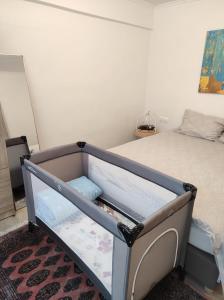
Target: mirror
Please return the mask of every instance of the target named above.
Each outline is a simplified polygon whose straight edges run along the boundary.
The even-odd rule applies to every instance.
[[[38,151],[39,145],[30,98],[23,60],[23,56],[9,55],[0,55],[0,151],[1,155],[0,160],[0,219],[4,218],[15,213],[15,209],[24,206],[24,190],[21,170],[20,165],[20,157],[34,151]]]

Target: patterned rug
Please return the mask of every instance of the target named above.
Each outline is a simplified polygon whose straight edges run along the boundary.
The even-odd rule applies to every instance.
[[[85,273],[75,264],[52,239],[39,229],[32,233],[28,232],[27,226],[0,239],[0,300],[46,300],[50,299],[55,300],[100,300],[104,299],[99,290],[93,284]],[[191,289],[178,280],[177,277],[171,274],[156,286],[151,292],[146,300],[167,300],[172,299],[191,300],[199,300],[203,299]]]

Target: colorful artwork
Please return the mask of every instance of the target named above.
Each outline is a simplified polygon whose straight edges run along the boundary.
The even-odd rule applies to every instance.
[[[200,81],[199,92],[204,93],[209,93],[224,94],[224,29],[220,30],[212,31],[207,32],[207,36],[205,48],[203,60]]]

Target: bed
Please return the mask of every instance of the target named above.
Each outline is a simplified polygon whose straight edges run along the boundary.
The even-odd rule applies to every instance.
[[[197,190],[194,185],[180,181],[131,160],[82,142],[55,148],[22,159],[22,165],[26,195],[29,221],[33,224],[44,227],[52,237],[56,239],[81,268],[86,271],[90,278],[101,290],[106,299],[119,300],[138,300],[143,299],[154,285],[175,268],[179,267],[183,268],[185,263],[186,249],[192,217],[192,212]],[[90,199],[86,188],[80,190],[80,185],[84,179],[103,191],[100,197]],[[79,184],[79,188],[77,190],[77,180]]]
[[[224,144],[181,134],[177,132],[172,131],[162,133],[146,138],[128,143],[112,149],[111,151],[153,168],[181,180],[192,182],[198,187],[197,199],[193,213],[193,219],[189,241],[188,258],[186,268],[193,277],[201,284],[213,290],[219,276],[224,286],[224,186],[223,182],[224,176]]]

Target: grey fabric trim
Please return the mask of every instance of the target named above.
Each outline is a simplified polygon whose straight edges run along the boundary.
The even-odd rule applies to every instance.
[[[123,236],[120,232],[117,226],[117,221],[113,217],[106,213],[92,202],[86,199],[67,184],[61,180],[47,172],[33,163],[25,159],[24,162],[24,166],[28,172],[30,172],[45,183],[62,195],[80,209],[84,213],[97,223],[116,236],[121,240],[125,241]],[[27,184],[31,187],[31,183]]]
[[[185,262],[186,258],[187,248],[189,237],[191,227],[192,219],[192,215],[194,204],[194,200],[193,200],[187,205],[189,205],[188,210],[188,214],[185,227],[185,231],[183,237],[181,251],[179,255],[179,259],[178,264],[179,265],[183,268],[185,268]]]
[[[30,172],[28,172],[24,166],[23,164],[22,169],[23,177],[25,192],[26,197],[26,201],[28,216],[28,220],[33,223],[36,224],[35,209],[33,195],[32,188],[32,184],[30,176]]]
[[[138,176],[148,180],[152,182],[169,190],[178,195],[185,193],[183,186],[183,182],[180,181],[167,175],[153,169],[131,160],[108,151],[100,149],[92,145],[86,144],[83,151],[105,161],[129,171]]]
[[[172,201],[162,208],[152,216],[151,216],[148,218],[143,222],[144,228],[138,237],[138,238],[150,231],[159,224],[179,210],[188,203],[191,199],[191,192],[185,192],[184,194],[178,197],[174,200]],[[194,203],[194,201],[191,202]]]
[[[113,258],[112,279],[112,300],[122,300],[126,299],[129,274],[129,268],[131,248],[130,248],[123,242],[115,237],[114,239]]]
[[[76,143],[72,143],[74,144],[71,144],[63,146],[55,147],[44,151],[38,152],[32,155],[31,160],[33,163],[38,164],[39,164],[46,161],[58,158],[59,157],[74,153],[81,152],[81,150]]]
[[[84,175],[88,177],[88,154],[83,152],[82,153],[82,162]]]

